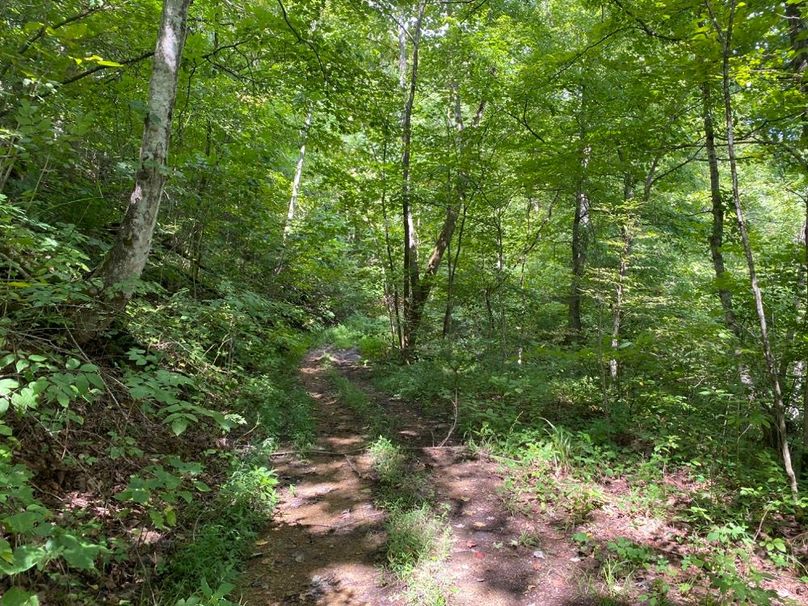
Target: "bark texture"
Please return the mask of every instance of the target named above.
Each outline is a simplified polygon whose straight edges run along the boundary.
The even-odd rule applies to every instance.
[[[401,196],[404,243],[403,267],[404,271],[403,290],[403,309],[402,350],[407,358],[414,349],[417,326],[420,321],[420,311],[416,294],[419,289],[418,242],[412,210],[411,159],[412,137],[412,114],[417,89],[421,32],[426,5],[425,0],[420,3],[418,14],[411,34],[402,26],[399,32],[400,56],[400,82],[405,92],[405,102],[402,117],[402,189]],[[412,59],[407,80],[407,37],[412,40]]]
[[[633,242],[633,233],[631,224],[631,204],[635,197],[633,177],[627,173],[624,178],[624,191],[623,195],[626,215],[620,227],[622,244],[619,257],[617,279],[615,286],[615,294],[612,309],[612,320],[611,347],[613,352],[617,352],[620,346],[620,336],[623,312],[623,304],[625,292],[625,284],[628,276],[629,264]],[[617,384],[619,373],[619,363],[616,356],[609,359],[609,372],[612,385]]]
[[[583,280],[586,266],[590,223],[590,200],[587,188],[587,174],[591,151],[587,141],[586,114],[586,89],[581,90],[581,108],[579,117],[581,146],[580,153],[580,170],[575,199],[575,210],[573,219],[571,248],[572,264],[572,273],[568,311],[568,331],[567,338],[568,342],[580,341],[582,337],[583,326],[581,317]]]
[[[404,252],[404,319],[402,333],[402,352],[405,358],[411,358],[414,353],[418,332],[422,322],[425,307],[444,256],[449,247],[457,226],[461,211],[466,207],[469,179],[467,171],[462,168],[458,171],[454,194],[448,205],[442,226],[431,251],[422,275],[420,271],[417,254],[418,243],[415,239],[409,188],[409,154],[402,163],[405,178],[403,196],[405,245]],[[457,136],[461,161],[467,146],[459,93],[456,86],[452,85],[453,95],[454,126]],[[417,46],[413,48],[413,72],[411,76],[410,94],[405,110],[405,154],[409,149],[411,130],[410,121],[415,89],[415,69],[417,65]],[[473,128],[479,126],[485,111],[486,103],[484,99],[479,105],[473,119]],[[423,12],[419,16],[414,44],[420,37],[420,30]],[[452,307],[447,307],[449,315]]]
[[[727,148],[731,177],[732,197],[736,215],[737,224],[747,264],[750,286],[753,296],[760,329],[760,338],[763,355],[773,394],[773,416],[778,435],[780,455],[794,498],[798,498],[798,487],[791,457],[786,424],[786,413],[782,388],[779,376],[777,363],[773,353],[761,289],[758,282],[755,263],[741,200],[734,134],[734,123],[730,85],[730,70],[731,44],[736,5],[733,0],[730,7],[727,29],[722,32],[720,26],[716,23],[716,30],[722,40],[722,86],[726,127]]]
[[[84,341],[94,338],[125,308],[144,269],[151,247],[165,181],[172,117],[176,96],[179,71],[186,30],[189,0],[164,0],[161,20],[154,56],[149,91],[148,113],[146,118],[140,153],[140,160],[135,183],[117,240],[93,275],[101,280],[102,289],[98,296],[98,306],[90,312],[82,314],[78,336]]]
[[[305,159],[308,135],[309,130],[311,126],[313,115],[312,109],[309,109],[301,133],[301,139],[300,146],[291,188],[291,192],[283,234],[283,241],[285,242],[291,233],[293,224],[296,214],[301,185],[303,168]]]
[[[712,112],[711,92],[708,83],[703,83],[702,88],[702,117],[710,180],[711,215],[712,219],[709,247],[717,285],[717,290],[723,313],[724,324],[734,335],[739,346],[745,339],[745,334],[735,314],[732,294],[727,285],[728,274],[726,268],[723,251],[725,220],[724,202],[720,187],[720,176],[715,143],[715,129]],[[755,402],[754,383],[749,366],[741,358],[740,347],[736,347],[734,354],[737,360],[739,380],[749,401]]]

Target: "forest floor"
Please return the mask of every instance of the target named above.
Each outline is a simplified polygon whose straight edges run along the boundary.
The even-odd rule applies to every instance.
[[[301,604],[323,605],[406,604],[402,583],[383,569],[387,559],[387,512],[377,504],[378,482],[367,447],[371,438],[357,414],[343,405],[328,376],[330,365],[362,390],[383,409],[395,428],[395,437],[408,454],[409,466],[422,470],[433,500],[442,508],[450,542],[447,557],[439,564],[440,583],[451,604],[498,606],[522,605],[567,606],[599,603],[597,599],[581,593],[582,563],[575,546],[550,522],[507,509],[501,495],[502,470],[499,464],[472,454],[464,447],[451,442],[435,447],[448,433],[451,423],[428,421],[416,411],[375,391],[355,351],[318,349],[308,354],[301,368],[301,381],[317,405],[317,440],[308,454],[281,453],[272,460],[283,485],[275,518],[260,540],[241,585],[244,603],[254,606]]]
[[[317,605],[322,606],[395,605],[452,606],[627,606],[631,604],[715,604],[683,559],[699,553],[686,539],[687,529],[673,517],[654,513],[628,478],[619,478],[585,488],[586,499],[571,498],[573,509],[556,508],[519,489],[519,475],[501,458],[451,440],[452,419],[428,417],[411,404],[387,396],[373,386],[371,373],[354,350],[320,348],[308,353],[300,368],[301,384],[316,403],[316,440],[306,452],[277,451],[271,461],[280,479],[279,506],[257,545],[240,585],[242,601],[249,606]],[[808,589],[795,575],[768,567],[767,589],[778,604],[808,604]],[[406,458],[406,471],[386,480],[374,442],[381,426],[391,441],[385,443]],[[672,512],[697,489],[689,478],[672,473],[667,478]],[[426,548],[409,559],[397,552],[431,542],[443,547]],[[412,495],[425,495],[422,506],[413,506]]]

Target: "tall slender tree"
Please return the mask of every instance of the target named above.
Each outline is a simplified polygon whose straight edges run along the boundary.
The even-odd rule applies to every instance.
[[[727,12],[726,26],[721,26],[720,17],[708,1],[707,6],[714,29],[721,45],[722,60],[721,65],[721,75],[726,135],[726,145],[730,170],[732,199],[736,216],[737,225],[747,265],[749,279],[759,325],[762,352],[773,395],[773,417],[778,436],[778,444],[780,455],[794,498],[798,497],[799,490],[795,473],[793,468],[787,429],[784,397],[777,364],[772,347],[762,293],[758,280],[755,260],[750,240],[741,198],[738,171],[737,152],[735,144],[735,124],[731,88],[730,59],[732,55],[733,34],[738,3],[734,0],[730,0]]]
[[[83,342],[94,338],[109,325],[116,315],[124,310],[144,269],[150,251],[167,174],[167,163],[174,105],[183,49],[187,31],[188,10],[191,0],[164,0],[155,49],[149,89],[148,111],[146,116],[135,183],[121,226],[118,238],[92,276],[100,281],[102,286],[96,297],[97,303],[91,311],[82,311],[78,319],[77,337]]]

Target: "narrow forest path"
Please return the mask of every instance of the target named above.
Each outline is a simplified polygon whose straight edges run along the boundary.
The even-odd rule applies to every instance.
[[[451,551],[440,572],[442,585],[449,587],[448,604],[460,606],[571,606],[597,603],[581,595],[579,561],[576,551],[562,533],[540,517],[508,510],[499,494],[503,478],[497,463],[470,455],[463,446],[433,447],[446,435],[446,424],[430,423],[409,406],[386,397],[374,389],[355,351],[316,349],[305,358],[300,370],[302,383],[317,405],[316,415],[317,439],[313,450],[305,459],[295,454],[284,454],[272,460],[282,482],[279,506],[263,537],[257,542],[256,551],[241,584],[243,602],[250,606],[282,606],[296,604],[327,606],[407,604],[400,589],[382,569],[386,561],[386,512],[373,504],[376,485],[370,456],[364,451],[371,437],[362,433],[362,420],[342,404],[326,373],[329,363],[384,410],[396,427],[394,435],[412,458],[411,463],[423,469],[435,501],[444,509],[451,532]]]

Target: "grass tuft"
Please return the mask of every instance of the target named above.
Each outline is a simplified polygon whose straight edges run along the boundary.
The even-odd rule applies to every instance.
[[[450,582],[442,574],[443,564],[450,552],[451,534],[445,513],[438,513],[426,502],[417,507],[391,511],[388,523],[388,535],[387,556],[390,569],[405,585],[404,596],[409,604],[421,606],[442,606],[448,603],[448,596],[450,592]]]

